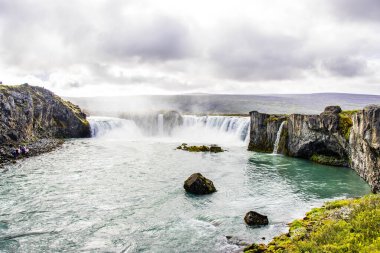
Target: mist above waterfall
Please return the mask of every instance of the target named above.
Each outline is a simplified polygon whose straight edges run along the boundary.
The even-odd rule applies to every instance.
[[[380,104],[380,96],[372,95],[345,94],[329,93],[318,93],[320,94],[274,95],[227,95],[205,94],[179,95],[136,96],[118,97],[90,97],[84,98],[76,97],[68,98],[69,100],[78,105],[91,115],[116,116],[117,118],[121,114],[136,114],[157,113],[160,111],[166,111],[175,110],[183,114],[243,114],[247,115],[251,111],[257,111],[266,113],[289,114],[294,113],[319,114],[326,106],[338,104],[344,110],[358,109],[370,104]]]

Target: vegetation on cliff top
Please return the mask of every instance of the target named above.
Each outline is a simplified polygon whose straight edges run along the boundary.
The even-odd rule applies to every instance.
[[[306,214],[305,218],[301,220],[295,220],[290,225],[289,232],[273,239],[268,245],[258,244],[254,244],[243,250],[250,253],[259,252],[307,252],[311,253],[328,252],[380,252],[380,195],[376,194],[371,194],[361,198],[340,200],[329,202],[320,208],[315,208]]]

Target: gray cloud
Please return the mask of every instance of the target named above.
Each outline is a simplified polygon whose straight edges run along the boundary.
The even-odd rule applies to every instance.
[[[377,0],[336,0],[334,1],[329,1],[333,6],[335,11],[339,14],[341,18],[351,21],[354,20],[367,21],[376,22],[380,22],[380,2]]]
[[[211,58],[217,66],[218,73],[223,76],[233,79],[248,80],[278,80],[294,78],[298,78],[302,76],[302,71],[313,68],[314,60],[310,52],[305,51],[303,42],[300,38],[296,38],[279,34],[269,34],[261,32],[251,27],[243,26],[239,26],[223,33],[219,40],[220,42],[211,51]]]
[[[352,77],[364,75],[369,71],[368,66],[366,61],[362,59],[357,59],[350,57],[342,57],[338,58],[335,58],[329,59],[323,62],[324,67],[333,74],[336,75],[346,77]]]
[[[121,23],[116,27],[107,30],[102,33],[99,38],[101,45],[100,49],[105,51],[110,56],[120,60],[132,57],[136,57],[141,60],[145,61],[154,60],[168,60],[185,58],[192,55],[192,39],[186,26],[179,21],[173,18],[162,16],[147,21],[136,23],[128,24],[128,22]]]

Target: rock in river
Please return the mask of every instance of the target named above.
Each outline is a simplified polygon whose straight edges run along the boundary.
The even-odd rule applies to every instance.
[[[193,173],[184,183],[184,187],[187,192],[199,195],[208,194],[210,194],[217,191],[212,181],[204,177],[202,174],[198,173]]]
[[[264,225],[268,225],[269,223],[267,216],[263,215],[260,214],[254,211],[250,211],[245,215],[244,220],[245,221],[247,225],[252,226]]]

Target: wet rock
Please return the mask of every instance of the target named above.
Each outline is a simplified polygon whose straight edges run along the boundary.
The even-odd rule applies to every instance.
[[[212,181],[204,177],[202,174],[198,173],[193,173],[184,183],[184,188],[187,192],[199,195],[210,194],[217,191]]]
[[[245,221],[247,225],[252,226],[268,225],[269,223],[267,216],[263,215],[260,214],[254,211],[250,211],[245,215],[244,220]]]
[[[224,152],[224,150],[219,146],[215,145],[211,145],[209,150],[211,151],[209,152],[215,153]]]

